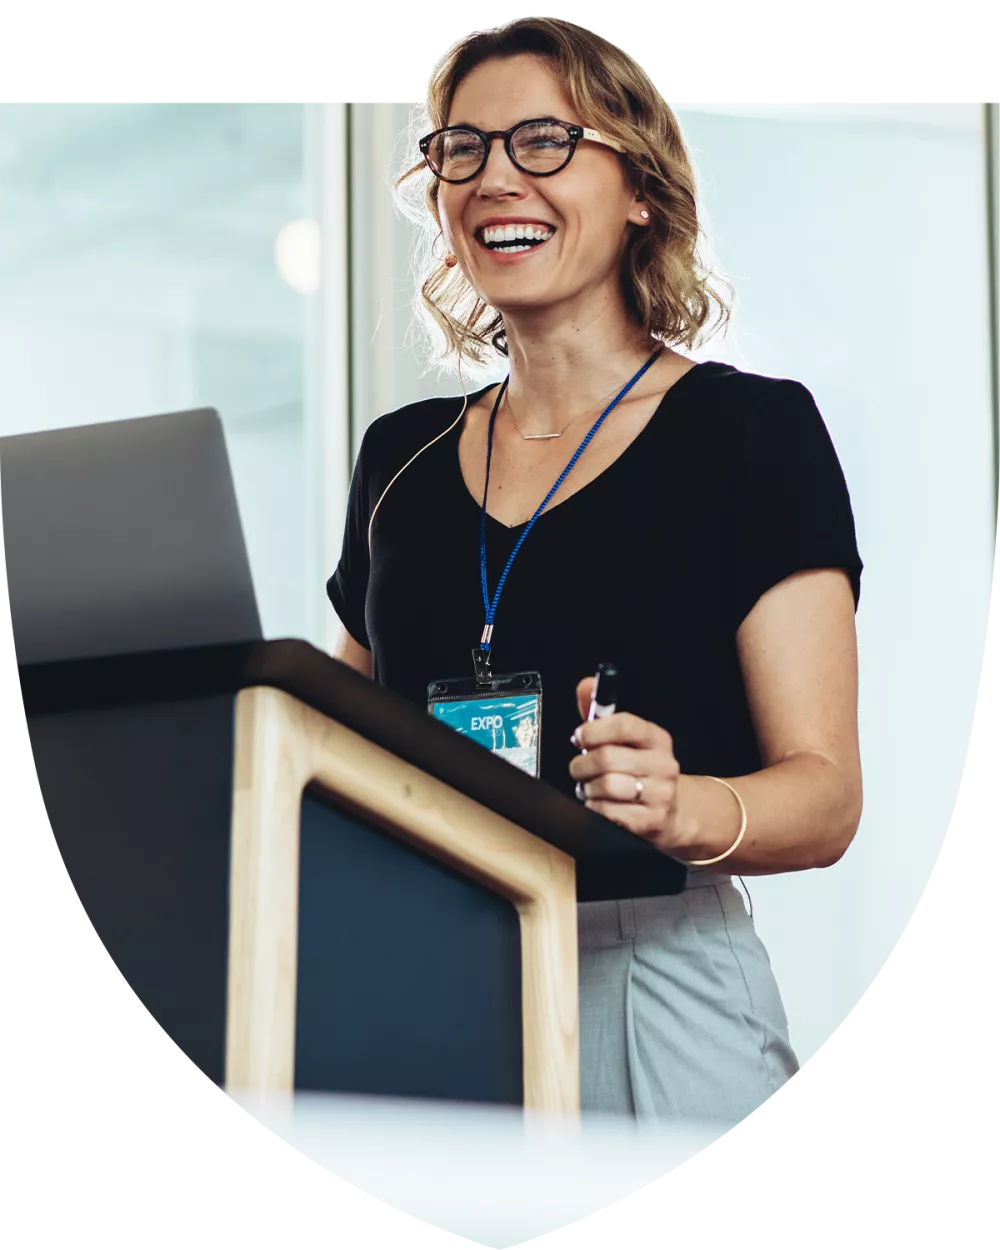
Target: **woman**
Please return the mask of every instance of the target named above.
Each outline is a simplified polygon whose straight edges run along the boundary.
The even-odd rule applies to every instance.
[[[498,671],[539,670],[544,685],[541,776],[640,837],[694,866],[682,897],[580,905],[582,1103],[585,1108],[657,1117],[739,1120],[797,1069],[771,967],[729,875],[784,872],[833,864],[851,843],[861,812],[854,619],[861,571],[847,489],[822,418],[804,385],[690,359],[670,345],[693,346],[718,299],[699,267],[693,177],[674,116],[639,67],[612,45],[565,21],[527,19],[465,39],[440,62],[428,92],[431,133],[420,142],[424,161],[401,180],[426,179],[426,201],[441,245],[422,295],[453,356],[480,360],[493,348],[509,357],[509,379],[466,398],[424,401],[375,421],[365,436],[355,471],[343,557],[327,588],[344,627],[336,656],[425,706],[429,683],[470,669],[470,647]],[[612,658],[623,670],[622,712],[586,722],[596,665]]]

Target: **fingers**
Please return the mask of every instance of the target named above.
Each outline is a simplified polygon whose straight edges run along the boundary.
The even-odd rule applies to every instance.
[[[572,759],[570,763],[570,774],[575,780],[584,781],[605,773],[631,774],[633,777],[645,774],[647,770],[643,765],[636,749],[616,744],[600,747]]]
[[[651,775],[668,780],[676,779],[680,772],[679,766],[671,751],[657,752],[644,751],[615,743],[593,749],[572,759],[569,766],[570,775],[577,781],[586,781],[607,773],[625,774],[645,779]]]
[[[644,803],[625,803],[602,799],[588,799],[585,806],[611,820],[637,836],[642,837],[652,842],[658,842],[662,835],[662,823],[664,819],[664,813],[648,806]]]
[[[609,772],[581,782],[583,798],[633,804],[637,802],[636,785],[637,777],[633,774]],[[642,780],[641,802],[649,807],[669,807],[675,802],[677,786],[674,780],[643,776]]]
[[[595,748],[607,743],[615,743],[638,748],[650,749],[656,747],[672,751],[672,739],[668,732],[655,724],[627,712],[623,712],[580,724],[572,736],[578,747],[589,752]]]

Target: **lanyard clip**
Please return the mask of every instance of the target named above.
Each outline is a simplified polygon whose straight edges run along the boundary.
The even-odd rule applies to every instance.
[[[480,687],[487,687],[492,685],[492,676],[489,653],[481,647],[472,648],[472,654],[476,684]]]
[[[488,623],[484,628],[479,647],[472,648],[472,654],[476,684],[480,687],[490,686],[492,682],[492,676],[489,650],[493,629],[493,625]]]

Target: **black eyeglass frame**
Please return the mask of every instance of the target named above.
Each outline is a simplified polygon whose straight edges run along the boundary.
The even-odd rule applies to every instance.
[[[419,140],[418,146],[428,167],[438,180],[454,185],[470,181],[480,174],[488,162],[494,139],[503,138],[505,152],[513,165],[524,174],[533,177],[548,177],[560,172],[569,164],[581,139],[597,142],[620,153],[626,152],[624,146],[593,129],[551,117],[540,117],[520,122],[505,131],[500,130],[487,132],[470,125],[461,125],[439,128]],[[513,151],[513,136],[521,128],[540,124],[552,124],[564,127],[569,134],[570,144],[566,160],[555,169],[543,171],[533,171],[522,166],[515,157]],[[475,171],[461,178],[448,178],[434,168],[429,156],[429,148],[432,141],[439,136],[450,131],[470,133],[479,136],[483,142],[483,157]]]

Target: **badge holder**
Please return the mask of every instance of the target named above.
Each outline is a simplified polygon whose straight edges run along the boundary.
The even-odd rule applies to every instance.
[[[476,676],[436,680],[428,686],[428,710],[435,718],[533,776],[540,776],[540,759],[542,696],[541,676],[537,671],[495,674],[490,669],[488,654],[477,647],[473,653]]]

